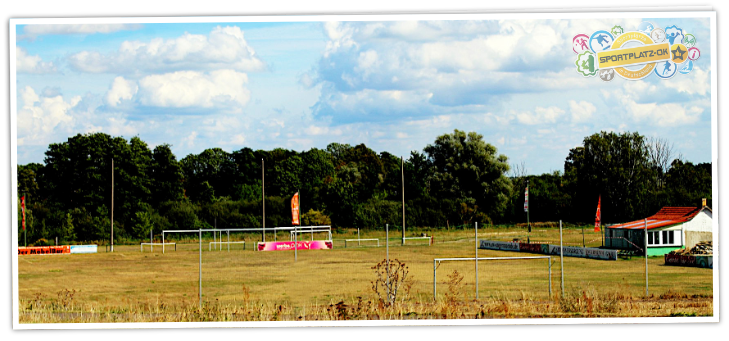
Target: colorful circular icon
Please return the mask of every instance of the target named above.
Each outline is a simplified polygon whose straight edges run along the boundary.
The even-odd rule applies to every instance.
[[[696,39],[694,35],[690,34],[686,34],[682,41],[682,42],[686,47],[690,48],[695,46],[696,44]]]
[[[600,69],[598,72],[599,77],[604,81],[608,82],[613,80],[615,76],[615,70],[613,69]]]
[[[614,38],[611,33],[603,30],[594,32],[587,43],[589,47],[592,52],[596,53],[600,51],[604,51],[610,49],[612,42],[613,44]]]
[[[688,55],[688,59],[694,61],[699,59],[701,54],[699,49],[695,47],[690,47],[692,48],[689,48],[687,53]]]
[[[665,31],[666,35],[666,39],[668,40],[670,45],[674,45],[676,43],[680,43],[683,41],[684,37],[683,30],[675,25],[667,27],[666,27]]]
[[[624,33],[624,31],[622,27],[618,25],[615,25],[611,30],[611,34],[615,37],[617,37],[622,34]]]
[[[645,21],[640,23],[637,27],[637,31],[644,33],[650,36],[652,32],[656,27],[657,26],[650,22]]]
[[[680,44],[674,44],[670,47],[671,57],[671,61],[676,63],[677,64],[681,64],[687,60],[688,58],[688,50],[689,50],[685,45],[678,43]]]
[[[693,68],[693,61],[689,60],[688,62],[684,63],[683,67],[679,70],[679,73],[683,74],[687,74],[691,72]]]
[[[657,76],[662,79],[668,79],[673,77],[677,72],[678,67],[677,64],[669,60],[662,62],[657,62],[657,64],[654,71]]]
[[[650,34],[650,36],[655,43],[661,43],[666,41],[666,35],[665,31],[661,28],[655,28]]]
[[[579,34],[573,37],[573,51],[578,54],[589,50],[587,43],[590,37],[585,34]]]
[[[595,57],[593,53],[589,51],[586,51],[580,54],[579,54],[575,63],[577,67],[577,71],[585,77],[590,77],[595,76],[598,70],[595,61]]]

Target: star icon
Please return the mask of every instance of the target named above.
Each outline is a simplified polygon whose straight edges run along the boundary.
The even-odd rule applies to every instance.
[[[684,54],[688,51],[681,50],[680,46],[677,46],[675,50],[671,50],[671,51],[673,54],[674,55],[673,60],[679,59],[680,61],[684,60]]]

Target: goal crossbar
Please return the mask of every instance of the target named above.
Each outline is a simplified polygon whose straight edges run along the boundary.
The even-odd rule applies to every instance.
[[[214,244],[218,245],[227,244],[229,247],[230,245],[231,244],[243,244],[245,250],[246,241],[219,241],[217,242],[209,242],[209,251],[211,251],[211,246]],[[230,249],[228,246],[228,251],[230,251]]]
[[[403,245],[405,240],[428,240],[428,245],[431,245],[432,243],[432,237],[404,237],[403,240]]]
[[[377,241],[377,247],[379,247],[380,246],[379,241],[379,239],[375,238],[370,238],[368,239],[345,239],[345,249],[347,246],[347,242],[357,242],[359,247],[360,245],[361,247],[360,242],[365,241]]]
[[[163,254],[164,252],[164,246],[167,245],[174,245],[175,247],[175,252],[176,250],[176,243],[140,243],[140,252],[143,252],[143,246],[145,245],[149,245],[150,247],[150,252],[153,252],[153,246],[162,246],[163,248]]]
[[[551,265],[551,256],[527,256],[523,257],[471,257],[449,258],[435,258],[433,264],[433,297],[436,301],[436,294],[437,290],[436,283],[437,283],[436,278],[437,269],[438,265],[442,262],[449,261],[468,261],[489,260],[513,260],[536,259],[547,259],[548,261],[549,293],[550,297],[552,292]],[[475,279],[478,281],[478,278]]]

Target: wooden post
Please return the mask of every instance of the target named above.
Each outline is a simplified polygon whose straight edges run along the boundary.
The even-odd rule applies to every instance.
[[[402,237],[402,241],[401,245],[405,245],[405,212],[404,191],[404,162],[402,156],[401,157],[401,173],[402,183],[401,181],[402,187]]]
[[[114,214],[114,161],[112,157],[112,163],[111,184],[111,189],[112,187],[111,194],[111,245],[110,249],[113,254],[114,238],[113,218]]]
[[[560,219],[560,259],[561,265],[560,269],[561,275],[561,287],[562,297],[564,297],[564,274],[563,253],[563,245],[562,226],[562,222]]]
[[[266,243],[265,242],[265,169],[264,160],[262,157],[262,206],[263,210],[262,213],[263,217],[262,222],[263,220],[262,231],[262,242]]]
[[[478,292],[478,285],[479,281],[478,274],[478,234],[477,232],[478,228],[478,224],[479,223],[475,222],[475,266],[476,292],[476,299],[477,301],[479,297]]]

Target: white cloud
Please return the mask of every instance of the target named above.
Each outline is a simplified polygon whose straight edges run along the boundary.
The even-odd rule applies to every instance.
[[[16,47],[16,69],[18,73],[44,74],[55,73],[57,72],[57,69],[53,62],[45,62],[37,55],[31,56],[27,54],[26,50],[20,47]]]
[[[512,113],[520,123],[531,125],[550,123],[556,123],[559,118],[565,113],[565,111],[555,106],[551,106],[546,108],[540,107],[535,108],[534,112],[516,112]]]
[[[255,51],[248,45],[244,37],[244,32],[238,27],[222,27],[218,26],[211,31],[209,35],[198,35],[186,33],[179,37],[165,40],[158,37],[147,42],[135,41],[126,41],[122,43],[117,51],[107,54],[91,51],[82,51],[68,57],[68,61],[71,68],[79,72],[98,73],[112,73],[161,72],[180,70],[201,70],[232,69],[238,71],[255,71],[265,69],[265,64],[255,55]]]
[[[183,138],[181,142],[181,145],[185,145],[188,147],[192,147],[195,145],[195,141],[197,137],[198,133],[196,131],[192,131],[188,136]]]
[[[41,145],[49,143],[57,135],[63,135],[70,131],[74,120],[69,111],[73,108],[81,101],[81,97],[77,96],[66,102],[61,95],[53,97],[40,97],[31,86],[27,86],[18,91],[24,105],[18,111],[17,119],[18,129],[18,145]]]
[[[146,76],[139,81],[139,102],[145,106],[174,107],[178,108],[187,107],[202,107],[206,108],[217,107],[230,107],[243,106],[250,100],[250,91],[244,86],[248,81],[247,75],[233,70],[218,70],[206,73],[191,71],[180,71],[172,73]]]
[[[138,90],[138,87],[136,83],[132,81],[129,81],[120,76],[115,78],[108,92],[106,93],[105,98],[106,103],[111,106],[114,107],[118,106],[122,100],[131,100]]]
[[[642,123],[646,123],[650,125],[664,127],[676,126],[696,123],[704,111],[704,109],[696,105],[677,103],[668,103],[648,102],[641,99],[645,96],[651,95],[665,91],[665,87],[669,87],[669,82],[676,80],[672,79],[666,81],[660,82],[658,86],[650,84],[644,81],[626,82],[622,88],[609,92],[609,97],[620,105],[627,114],[629,118],[636,122]]]
[[[577,102],[573,100],[570,100],[569,103],[570,108],[570,112],[572,116],[572,122],[583,122],[587,121],[592,118],[592,114],[596,111],[596,107],[590,102],[584,101]]]
[[[665,84],[666,87],[674,89],[680,92],[691,94],[691,95],[696,94],[703,96],[711,91],[711,82],[709,78],[711,72],[703,70],[698,67],[696,67],[687,75],[679,75],[679,79],[673,79]]]

